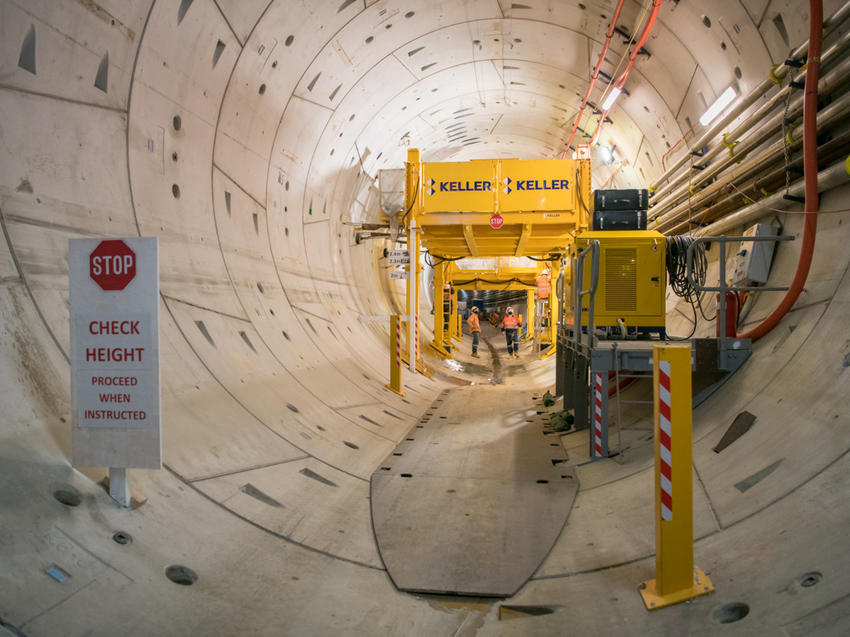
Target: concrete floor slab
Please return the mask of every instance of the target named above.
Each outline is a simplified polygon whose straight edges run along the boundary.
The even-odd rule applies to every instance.
[[[566,458],[560,445],[552,446],[539,425],[527,422],[528,394],[495,387],[479,387],[442,392],[406,437],[371,477],[371,499],[374,530],[382,558],[394,583],[400,590],[468,595],[503,596],[513,594],[532,574],[547,555],[566,520],[578,485],[573,472],[564,465]],[[498,400],[501,413],[493,413],[490,406]]]

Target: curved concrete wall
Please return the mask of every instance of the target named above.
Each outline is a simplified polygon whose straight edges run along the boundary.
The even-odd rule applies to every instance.
[[[574,612],[499,624],[494,604],[456,604],[398,594],[391,585],[375,548],[368,511],[368,477],[445,384],[416,377],[403,399],[386,390],[386,325],[361,318],[392,311],[403,297],[385,282],[378,241],[356,245],[349,223],[375,213],[375,171],[402,166],[408,141],[429,159],[558,155],[604,36],[611,2],[346,2],[196,0],[143,2],[3,2],[0,6],[0,283],[3,414],[0,480],[0,618],[31,634],[444,634],[558,632],[572,620],[583,631],[675,630],[670,618],[710,635],[706,608],[750,595],[756,619],[792,634],[835,616],[846,622],[846,541],[846,451],[850,442],[847,214],[822,214],[813,271],[795,311],[761,343],[748,367],[695,414],[698,562],[729,579],[698,618],[686,608],[659,620],[642,614],[633,591],[652,561],[650,442],[628,441],[639,462],[583,466],[576,510],[552,555],[518,599],[531,604],[567,604]],[[94,482],[103,473],[70,468],[67,272],[67,238],[139,235],[160,237],[164,471],[132,473],[134,486],[151,500],[136,512],[116,510]],[[735,80],[744,93],[808,33],[803,3],[722,1],[706,17],[691,3],[665,3],[657,28],[606,131],[629,164],[617,173],[599,163],[594,182],[625,186],[658,176],[662,156],[715,97]],[[721,455],[710,450],[724,429],[743,408],[759,417],[753,432]],[[187,564],[202,577],[194,587],[177,587],[162,576],[168,564]],[[790,281],[799,248],[787,243],[778,252],[773,278]],[[816,589],[776,594],[806,570],[821,570],[825,580]],[[84,494],[83,506],[68,510],[51,495],[62,484],[72,484]],[[777,303],[777,294],[763,292],[748,320],[756,323]],[[846,187],[823,197],[822,209],[847,209]],[[50,564],[63,565],[72,578],[61,585],[43,575]],[[529,374],[540,387],[551,381],[550,368],[535,363]],[[735,486],[770,466],[770,477],[744,492]],[[133,534],[134,544],[123,548],[109,539],[116,528]],[[690,319],[673,310],[671,331],[687,333]],[[801,215],[780,214],[787,232],[800,232]],[[640,3],[627,2],[621,24],[635,24]],[[445,127],[464,121],[466,137],[450,142]],[[613,529],[599,522],[612,508],[623,513]],[[615,600],[598,613],[600,598]]]

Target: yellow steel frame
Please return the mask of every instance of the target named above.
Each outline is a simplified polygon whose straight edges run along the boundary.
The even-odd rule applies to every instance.
[[[407,295],[409,314],[406,333],[409,353],[411,340],[419,333],[419,285],[415,286],[415,297],[411,303],[411,280],[418,280],[420,271],[417,257],[422,245],[435,256],[450,257],[546,256],[564,254],[573,242],[576,234],[589,228],[590,216],[586,206],[591,196],[591,171],[589,159],[520,160],[516,159],[475,160],[467,162],[421,162],[419,149],[409,149],[405,171],[405,209],[399,224],[408,231],[411,263],[408,267]],[[442,312],[435,312],[434,340],[431,346],[442,356],[450,356],[452,338],[460,340],[462,332],[460,320],[454,320],[458,289],[480,289],[529,290],[529,310],[533,305],[534,278],[539,270],[529,269],[529,281],[522,279],[523,274],[504,269],[493,271],[455,271],[448,267],[442,270],[436,297],[442,299],[442,284],[455,278],[451,319],[446,326]],[[555,344],[558,298],[553,294],[548,305],[550,333],[542,340]],[[485,284],[481,282],[461,283],[467,279],[482,278],[499,281],[504,276],[504,283]],[[490,223],[494,216],[501,216],[502,225]],[[551,355],[554,346],[540,357]],[[553,281],[557,278],[557,266],[553,271]]]
[[[536,279],[543,268],[543,264],[533,268],[501,267],[491,270],[482,270],[460,269],[453,261],[443,261],[434,265],[434,297],[435,301],[434,324],[434,339],[429,346],[443,358],[452,358],[451,351],[452,340],[462,340],[462,320],[457,314],[457,290],[527,290],[528,296],[527,304],[528,332],[523,343],[534,337],[534,319],[536,310],[535,293],[537,284]],[[558,300],[556,290],[552,289],[546,309],[549,318],[547,330],[541,334],[542,342],[551,344],[556,342]],[[451,285],[453,292],[448,324],[446,323],[442,309],[444,286]],[[549,262],[550,273],[556,280],[560,273],[560,261]],[[551,348],[539,356],[544,359],[555,350]]]
[[[407,218],[414,217],[421,230],[422,243],[432,254],[450,257],[469,256],[540,256],[564,253],[577,233],[587,229],[590,221],[586,207],[591,195],[590,159],[519,160],[515,159],[476,160],[464,162],[420,162],[417,148],[408,150],[406,205]],[[504,224],[498,228],[490,227],[491,216],[499,214]]]

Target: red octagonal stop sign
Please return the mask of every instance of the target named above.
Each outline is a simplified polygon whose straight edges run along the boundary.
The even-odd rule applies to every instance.
[[[122,240],[105,240],[100,243],[90,255],[90,276],[104,291],[115,291],[122,290],[132,281],[136,274],[136,256],[132,249]]]
[[[504,223],[504,218],[500,214],[496,213],[491,216],[489,220],[489,224],[493,229],[497,229],[501,228]]]

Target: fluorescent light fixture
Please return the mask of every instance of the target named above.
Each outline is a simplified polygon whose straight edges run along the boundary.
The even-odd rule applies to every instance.
[[[615,87],[611,91],[605,100],[602,106],[602,110],[605,111],[609,110],[621,92],[621,89]]]
[[[734,99],[737,95],[737,91],[730,85],[699,119],[701,125],[706,126],[716,118]]]

